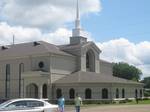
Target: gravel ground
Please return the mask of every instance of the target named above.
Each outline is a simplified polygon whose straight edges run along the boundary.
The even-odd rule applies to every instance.
[[[114,105],[110,106],[106,105],[108,106],[104,106],[100,105],[102,106],[95,106],[83,107],[81,108],[81,112],[150,112],[150,105]],[[75,112],[75,111],[74,107],[66,107],[65,112]]]

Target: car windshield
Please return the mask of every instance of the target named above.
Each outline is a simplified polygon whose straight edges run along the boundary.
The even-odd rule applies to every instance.
[[[8,104],[13,100],[9,100],[5,102],[1,104],[0,103],[0,108],[1,108],[7,104]]]

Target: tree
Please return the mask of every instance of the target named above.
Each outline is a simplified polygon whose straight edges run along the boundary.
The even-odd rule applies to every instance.
[[[150,97],[150,77],[146,77],[140,82],[143,83],[144,83],[144,89],[145,87],[144,92],[144,96],[146,97]]]
[[[144,83],[144,88],[150,88],[150,77],[146,77],[140,82]]]
[[[121,62],[119,63],[114,63],[113,68],[113,75],[118,77],[123,78],[130,80],[139,81],[140,79],[141,74],[142,76],[142,71],[134,66],[133,65],[129,65],[128,63]]]

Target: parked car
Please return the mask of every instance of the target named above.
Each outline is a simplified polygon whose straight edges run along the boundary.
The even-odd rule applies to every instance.
[[[58,112],[58,105],[54,105],[49,103],[46,101],[39,99],[26,98],[22,99],[17,99],[9,100],[1,104],[0,105],[0,112]]]

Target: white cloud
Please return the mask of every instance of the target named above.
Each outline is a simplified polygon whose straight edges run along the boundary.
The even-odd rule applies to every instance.
[[[48,33],[42,33],[41,30],[40,30],[36,28],[25,28],[21,26],[17,26],[13,27],[8,25],[9,24],[2,22],[4,23],[0,23],[0,43],[3,44],[12,44],[12,39],[14,34],[15,36],[15,43],[29,42],[30,41],[42,40],[55,44],[64,44],[69,43],[69,36],[71,36],[71,31],[65,28],[58,28],[56,31]]]
[[[3,44],[11,44],[12,42],[12,38],[14,34],[15,36],[15,38],[17,43],[20,42],[25,42],[33,40],[37,40],[41,37],[41,33],[40,30],[39,30],[35,28],[24,28],[20,26],[16,26],[12,27],[10,26],[6,23],[2,22],[1,24],[0,22],[0,43]]]
[[[64,26],[66,22],[72,22],[74,19],[76,15],[75,13],[76,9],[76,0],[1,0],[0,5],[0,44],[8,44],[12,43],[12,38],[13,34],[15,35],[15,39],[16,43],[25,42],[31,41],[42,40],[48,41],[54,44],[62,44],[70,42],[68,37],[71,36],[71,31],[69,30]],[[80,5],[81,15],[89,13],[96,13],[100,11],[101,9],[101,4],[99,0],[80,0]],[[92,39],[89,33],[89,40],[93,40]]]
[[[120,39],[111,40],[107,42],[101,43],[97,43],[97,44],[102,51],[101,58],[102,58],[109,61],[114,62],[119,62],[121,61],[126,62],[130,64],[134,65],[141,69],[142,69],[144,76],[148,76],[149,75],[150,77],[150,63],[149,59],[150,55],[150,42],[147,41],[138,43],[136,44],[131,42],[124,38],[120,38]]]
[[[59,45],[62,44],[68,44],[69,42],[69,37],[70,37],[72,32],[71,31],[64,28],[60,28],[55,31],[56,32],[51,33],[43,34],[43,39],[42,40],[55,44]]]
[[[8,21],[6,22],[13,25],[21,25],[27,27],[37,27],[49,29],[64,25],[64,23],[73,21],[75,17],[75,12],[76,0],[0,0],[5,3],[2,3],[0,4],[1,8],[0,12],[2,20]],[[96,13],[100,11],[101,9],[100,1],[98,0],[82,0],[80,1],[81,11],[81,15],[86,14],[92,12],[92,13]]]
[[[20,26],[11,26],[9,25],[5,22],[1,22],[0,25],[0,44],[12,44],[13,36],[14,34],[15,38],[15,43],[20,43],[25,42],[36,41],[41,40],[49,42],[53,44],[58,44],[56,45],[64,44],[68,44],[69,42],[69,38],[72,34],[72,31],[67,29],[63,27],[61,29],[61,27],[57,29],[53,32],[51,32],[43,33],[40,29],[36,28],[30,28],[30,27],[28,28]],[[89,34],[88,40],[92,40],[90,33]]]

